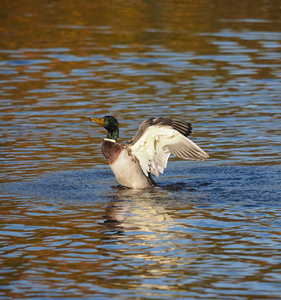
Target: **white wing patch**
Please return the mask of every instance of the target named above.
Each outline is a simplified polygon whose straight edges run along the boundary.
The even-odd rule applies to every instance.
[[[168,161],[170,154],[186,159],[195,160],[203,160],[208,158],[208,155],[203,150],[190,140],[171,127],[163,126],[149,126],[134,145],[130,146],[132,154],[136,156],[145,175],[148,176],[148,172],[158,177],[159,173],[163,173]]]

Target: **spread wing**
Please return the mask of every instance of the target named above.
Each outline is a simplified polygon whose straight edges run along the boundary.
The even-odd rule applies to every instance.
[[[138,141],[142,136],[147,128],[151,126],[162,126],[171,127],[186,137],[190,135],[192,131],[192,127],[191,124],[183,121],[171,119],[160,117],[156,118],[151,118],[144,121],[142,123],[140,126],[138,131],[130,143],[134,143]]]
[[[160,172],[162,174],[167,166],[168,159],[171,154],[184,159],[195,160],[206,160],[209,156],[203,150],[185,136],[191,132],[191,124],[185,122],[161,118],[150,119],[142,123],[136,135],[131,142],[129,147],[133,155],[138,159],[144,174],[148,176],[148,172],[158,177]]]

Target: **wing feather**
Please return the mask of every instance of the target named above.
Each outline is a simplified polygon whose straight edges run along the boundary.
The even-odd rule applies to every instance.
[[[190,123],[179,120],[170,119],[161,117],[157,117],[159,118],[150,118],[142,122],[136,134],[133,138],[129,143],[133,144],[137,142],[143,135],[147,128],[151,126],[164,126],[169,128],[170,127],[174,129],[186,137],[190,135],[192,131],[192,126]]]
[[[171,153],[172,154],[181,158],[192,160],[206,160],[209,156],[204,151],[193,142],[183,135],[183,132],[187,133],[191,131],[191,124],[180,121],[177,122],[173,119],[173,127],[168,125],[153,125],[155,124],[148,125],[148,123],[162,118],[157,119],[150,119],[142,123],[141,128],[142,132],[139,130],[129,146],[133,155],[137,158],[143,171],[146,176],[150,173],[158,177],[160,172],[162,174],[167,166],[168,159]],[[164,119],[166,124],[168,119]]]

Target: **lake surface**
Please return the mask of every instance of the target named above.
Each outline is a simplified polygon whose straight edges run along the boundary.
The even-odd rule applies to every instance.
[[[278,0],[237,2],[229,1],[133,1],[46,1],[30,0],[27,5],[20,1],[6,1],[0,4],[0,236],[0,299],[44,298],[155,299],[281,299],[281,154],[281,6]],[[113,114],[120,122],[120,140],[124,141],[134,136],[141,122],[148,117],[161,116],[186,120],[193,125],[192,140],[210,155],[210,159],[203,162],[192,162],[171,158],[164,174],[156,179],[159,188],[139,191],[117,189],[117,183],[100,150],[100,145],[106,133],[104,129],[89,123],[88,116],[101,116]]]

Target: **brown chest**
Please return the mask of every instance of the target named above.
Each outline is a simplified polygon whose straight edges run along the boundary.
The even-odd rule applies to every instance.
[[[122,151],[125,149],[123,145],[117,143],[109,140],[104,140],[102,144],[102,151],[104,155],[107,159],[109,163],[109,164],[113,164],[119,157]]]

